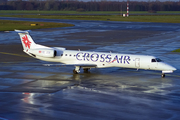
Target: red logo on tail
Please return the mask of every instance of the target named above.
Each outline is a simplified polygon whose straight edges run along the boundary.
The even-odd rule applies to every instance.
[[[26,35],[21,38],[24,40],[22,40],[25,45],[26,48],[27,46],[30,50],[31,43],[28,38],[27,35]]]

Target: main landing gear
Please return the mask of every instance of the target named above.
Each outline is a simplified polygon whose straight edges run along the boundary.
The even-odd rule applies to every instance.
[[[78,74],[80,72],[80,68],[82,67],[79,66],[75,66],[75,69],[73,71],[74,74]]]
[[[81,67],[79,66],[75,66],[75,69],[73,71],[74,74],[78,74],[80,71]],[[84,68],[83,71],[84,69],[84,73],[88,73],[90,69],[91,68]]]
[[[89,73],[90,68],[84,68],[83,71],[84,69],[84,73]]]

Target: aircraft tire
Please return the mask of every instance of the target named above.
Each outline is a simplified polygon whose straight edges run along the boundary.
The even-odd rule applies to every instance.
[[[78,73],[74,68],[73,72],[74,74],[78,74]]]
[[[161,77],[164,78],[165,76],[165,74],[162,74]]]
[[[84,70],[84,73],[88,73],[89,71],[88,72],[89,68],[86,68],[82,70]]]

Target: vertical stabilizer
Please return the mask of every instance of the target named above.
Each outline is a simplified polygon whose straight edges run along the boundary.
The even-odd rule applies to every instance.
[[[19,35],[21,40],[24,51],[28,51],[30,49],[35,48],[36,44],[33,40],[31,36],[30,36],[28,31],[14,30],[17,32],[18,32]]]

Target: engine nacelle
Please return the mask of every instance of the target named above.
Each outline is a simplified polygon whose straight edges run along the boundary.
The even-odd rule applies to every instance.
[[[29,49],[29,53],[33,55],[34,56],[38,56],[50,58],[55,57],[57,53],[56,50],[52,49],[41,48],[39,49]]]

